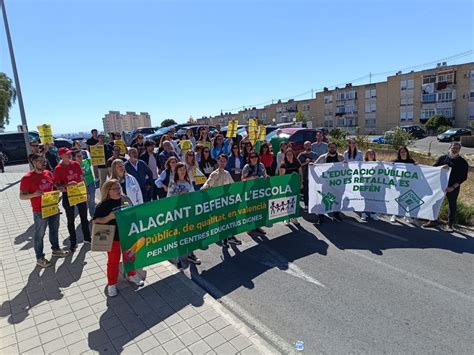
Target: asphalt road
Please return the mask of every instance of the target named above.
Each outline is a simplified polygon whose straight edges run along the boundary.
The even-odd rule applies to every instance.
[[[353,214],[340,223],[328,221],[318,227],[313,224],[312,216],[307,215],[298,228],[277,224],[267,230],[267,238],[252,238],[245,234],[240,235],[243,245],[226,250],[216,245],[196,253],[202,260],[202,265],[187,271],[189,276],[238,314],[243,313],[251,318],[246,320],[281,343],[282,350],[286,350],[297,341],[304,341],[305,353],[325,352],[330,353],[471,353],[474,346],[473,330],[474,288],[474,235],[464,233],[449,234],[438,230],[427,230],[399,223],[392,224],[387,220],[362,222]]]

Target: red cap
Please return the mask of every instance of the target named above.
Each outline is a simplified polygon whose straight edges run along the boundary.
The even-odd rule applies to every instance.
[[[60,156],[67,154],[71,154],[72,152],[69,148],[65,147],[60,147],[62,148],[59,148],[58,152],[58,156],[62,157]]]

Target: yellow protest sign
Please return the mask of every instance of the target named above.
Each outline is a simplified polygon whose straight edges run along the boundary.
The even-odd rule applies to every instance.
[[[200,185],[205,183],[207,179],[206,176],[202,175],[203,174],[199,171],[198,171],[196,167],[193,167],[192,172],[193,172],[194,180],[197,185]]]
[[[258,129],[257,120],[255,119],[249,119],[248,133],[249,139],[253,146],[256,142],[258,138]]]
[[[258,140],[262,142],[264,142],[266,139],[266,126],[264,125],[260,125],[258,129]]]
[[[116,145],[120,147],[120,155],[125,155],[127,152],[127,148],[125,142],[122,140],[114,140],[114,145]]]
[[[45,192],[41,197],[41,208],[42,218],[46,218],[54,215],[59,214],[59,209],[58,205],[59,201],[60,193],[59,191],[51,191],[49,192]]]
[[[181,155],[184,157],[189,150],[192,150],[192,144],[191,140],[181,140],[179,143],[179,144],[181,151]]]
[[[201,145],[210,149],[211,147],[211,142],[207,141],[198,141],[197,144],[201,144]]]
[[[90,146],[91,159],[93,167],[94,166],[100,165],[104,165],[106,164],[105,157],[104,146],[102,145],[92,145],[94,146]]]
[[[71,185],[67,186],[67,193],[68,197],[69,205],[72,206],[85,202],[87,202],[87,192],[86,187],[84,182],[83,181],[75,185]]]
[[[233,138],[237,136],[238,120],[230,120],[229,123],[226,136],[228,138]]]
[[[40,137],[41,143],[45,144],[50,143],[50,144],[54,144],[54,139],[52,133],[51,125],[47,124],[45,124],[37,126],[39,135]]]

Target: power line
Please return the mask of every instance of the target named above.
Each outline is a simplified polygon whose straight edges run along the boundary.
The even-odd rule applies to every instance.
[[[408,71],[424,67],[431,66],[440,62],[462,58],[473,54],[473,50],[470,50],[439,59],[429,62],[399,69],[390,70],[382,72],[374,73],[370,73],[366,75],[350,80],[338,84],[328,85],[324,87],[316,89],[311,89],[302,93],[284,98],[278,100],[285,101],[307,95],[307,94],[320,91],[322,91],[325,87],[329,88],[342,86],[348,83],[359,82],[368,79],[372,82],[372,78],[380,76],[395,73],[398,71]],[[250,105],[245,105],[236,107],[232,109],[221,110],[225,112],[230,112],[234,111],[239,110],[243,107],[251,108],[255,107],[269,105],[267,104],[273,103],[273,99],[261,103]],[[210,116],[218,116],[220,112]]]

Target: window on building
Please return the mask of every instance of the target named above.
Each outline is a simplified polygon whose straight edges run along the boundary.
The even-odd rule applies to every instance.
[[[376,96],[376,89],[369,89],[365,91],[365,97],[366,99],[375,98]]]
[[[408,81],[407,79],[407,89],[413,89],[414,87],[414,81],[413,79],[409,79]]]
[[[347,105],[345,105],[345,107],[344,112],[349,113],[347,112],[353,113],[351,112],[355,112],[357,111],[355,105],[351,104]]]
[[[333,127],[333,123],[332,119],[330,120],[325,120],[324,123],[324,127],[331,128]]]
[[[434,75],[427,75],[429,76],[424,76],[423,79],[423,84],[435,83],[436,81],[436,76]]]
[[[404,121],[405,120],[407,119],[407,113],[406,111],[402,111],[401,113],[400,111],[400,120]]]
[[[376,119],[366,119],[365,122],[365,126],[368,127],[375,127],[376,125]]]
[[[374,103],[366,103],[365,106],[365,112],[367,113],[376,112],[376,104]]]
[[[437,101],[440,102],[448,102],[453,100],[453,93],[451,92],[441,92],[437,94],[439,95],[438,96]]]
[[[442,82],[453,83],[454,81],[454,74],[455,73],[452,72],[448,73],[438,74],[437,78],[437,82]]]
[[[436,102],[436,94],[423,94],[422,97],[422,102],[425,103]]]
[[[328,96],[325,96],[324,98],[324,102],[325,104],[329,104],[333,102],[332,99],[332,95]]]
[[[406,114],[407,114],[406,116],[407,120],[413,120],[413,111],[407,111]]]
[[[408,99],[406,98],[401,98],[400,105],[401,106],[406,106],[408,103]]]
[[[407,80],[401,80],[400,83],[400,89],[402,90],[406,90],[408,85]]]
[[[469,96],[469,100],[472,101],[474,100],[474,92],[470,92]]]
[[[424,119],[428,119],[435,115],[435,113],[436,113],[434,109],[422,109],[421,112],[421,118]]]
[[[452,118],[453,116],[453,109],[451,108],[438,108],[436,111],[436,112],[438,115],[442,115],[447,118]]]
[[[339,100],[344,100],[345,98],[345,93],[343,92],[339,92],[341,93],[337,93],[336,96],[336,100],[341,101]]]
[[[345,106],[343,105],[337,105],[336,108],[336,113],[344,113],[345,111]]]

